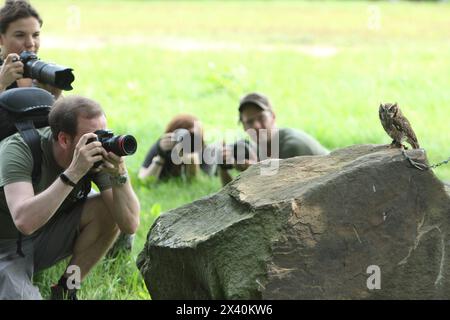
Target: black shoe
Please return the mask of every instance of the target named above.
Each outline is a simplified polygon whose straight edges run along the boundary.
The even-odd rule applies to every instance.
[[[51,287],[51,300],[78,300],[77,296],[76,295],[76,289],[65,289],[61,286],[57,284],[52,286]]]

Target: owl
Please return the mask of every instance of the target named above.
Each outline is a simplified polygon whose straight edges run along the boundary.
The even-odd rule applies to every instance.
[[[385,104],[380,104],[379,111],[379,115],[381,123],[383,127],[386,132],[393,140],[390,147],[407,148],[401,143],[405,140],[411,145],[413,149],[419,148],[419,144],[416,136],[408,120],[402,113],[397,103],[393,104],[387,103]]]

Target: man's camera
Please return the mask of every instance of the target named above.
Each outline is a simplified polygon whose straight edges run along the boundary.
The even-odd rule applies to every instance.
[[[137,149],[137,142],[135,138],[131,135],[124,135],[114,136],[113,132],[109,130],[98,130],[93,133],[97,134],[97,141],[101,142],[103,148],[108,152],[112,152],[119,156],[126,156],[131,155],[135,153]],[[87,144],[96,141],[96,138],[92,138],[87,141]],[[94,167],[97,168],[102,162],[100,161],[95,163]]]
[[[28,78],[35,79],[42,83],[51,85],[60,89],[67,90],[72,90],[73,88],[71,85],[75,78],[72,72],[73,69],[51,63],[48,63],[40,60],[35,53],[28,51],[22,51],[19,56],[20,56],[20,60],[24,66],[24,72],[23,77]]]
[[[101,143],[103,148],[108,152],[112,152],[119,156],[126,156],[131,155],[135,153],[137,149],[137,142],[135,138],[131,135],[124,135],[114,136],[113,132],[109,130],[98,130],[94,132],[97,136],[97,140]],[[95,141],[92,137],[87,143]]]
[[[247,140],[236,141],[233,145],[229,145],[228,148],[232,150],[233,154],[234,164],[221,163],[224,159],[220,159],[219,165],[225,170],[229,170],[233,168],[235,163],[236,164],[241,164],[250,159],[250,146]]]

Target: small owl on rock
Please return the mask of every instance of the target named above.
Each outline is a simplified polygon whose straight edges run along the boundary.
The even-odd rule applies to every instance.
[[[408,148],[401,143],[406,140],[412,147],[414,149],[420,148],[417,138],[412,128],[410,123],[406,117],[402,113],[397,103],[393,104],[388,103],[384,104],[380,104],[379,111],[379,117],[385,131],[393,140],[390,147],[394,147],[407,149]]]

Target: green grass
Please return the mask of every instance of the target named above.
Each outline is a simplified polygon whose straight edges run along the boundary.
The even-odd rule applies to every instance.
[[[137,182],[136,174],[150,144],[158,138],[170,118],[177,113],[186,112],[198,115],[205,125],[206,139],[210,142],[217,140],[217,132],[229,129],[242,130],[237,124],[237,101],[242,94],[254,90],[267,93],[276,108],[278,125],[302,129],[318,138],[327,148],[334,149],[354,144],[390,142],[379,123],[377,112],[379,103],[397,101],[413,126],[432,163],[450,158],[450,89],[450,27],[449,23],[450,5],[445,3],[386,2],[216,1],[161,2],[147,1],[34,1],[44,18],[40,58],[74,67],[76,76],[74,93],[89,96],[99,101],[106,110],[110,127],[118,133],[131,133],[137,137],[139,146],[137,154],[126,159],[142,208],[142,221],[131,257],[124,257],[98,265],[83,284],[80,296],[85,299],[136,299],[149,298],[133,260],[143,247],[149,227],[160,213],[220,190],[218,178],[203,177],[190,184],[179,181],[145,185]],[[38,276],[38,284],[44,295],[48,297],[48,286],[58,278],[63,268],[61,264]],[[450,165],[439,167],[436,173],[440,178],[450,181]],[[367,24],[379,13],[381,29],[370,29]],[[328,56],[314,54],[319,47],[336,53]],[[79,28],[68,22],[75,21],[73,12],[81,12]]]

